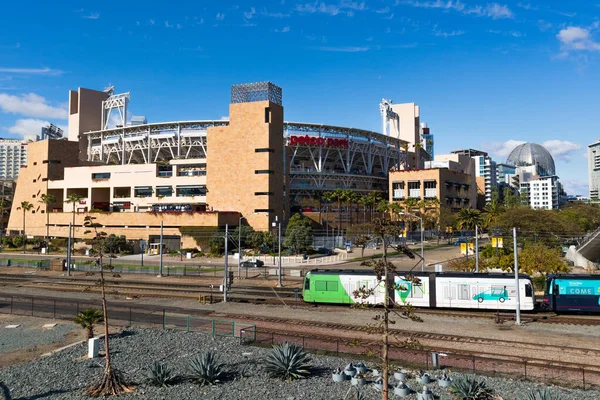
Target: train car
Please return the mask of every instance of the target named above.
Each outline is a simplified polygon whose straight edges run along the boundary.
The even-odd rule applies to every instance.
[[[384,300],[384,287],[377,279],[372,270],[312,270],[307,273],[304,278],[303,297],[305,302],[344,304],[353,304],[360,302],[371,304],[382,304]],[[363,286],[370,288],[377,287],[373,295],[361,301],[354,296],[353,292]]]
[[[399,272],[394,278],[396,289],[394,295],[396,304],[409,303],[415,307],[436,308],[502,309],[516,309],[516,286],[513,275],[507,274],[439,273],[411,273],[413,279],[406,279],[406,273]],[[314,270],[307,273],[304,280],[303,298],[305,302],[344,304],[352,304],[360,302],[371,304],[382,304],[384,300],[384,288],[382,283],[378,281],[372,270]],[[533,310],[535,302],[531,279],[525,275],[520,275],[521,310]],[[376,288],[375,293],[364,300],[354,297],[354,291],[363,286],[367,288]]]
[[[544,297],[544,308],[557,312],[585,312],[600,313],[600,276],[596,275],[548,275],[546,282]]]
[[[501,273],[480,273],[442,272],[444,273],[414,274],[420,281],[418,285],[406,280],[401,274],[396,277],[396,303],[409,303],[416,307],[441,308],[488,309],[499,310],[515,310],[517,306],[516,297],[517,290],[514,275]],[[519,275],[520,310],[534,310],[535,300],[532,282],[530,277],[526,275]]]

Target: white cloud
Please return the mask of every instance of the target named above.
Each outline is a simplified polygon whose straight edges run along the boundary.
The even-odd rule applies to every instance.
[[[563,185],[567,193],[573,195],[580,195],[589,196],[589,185],[587,180],[575,179],[560,179],[560,181]]]
[[[100,15],[99,13],[95,12],[88,15],[82,16],[81,17],[81,18],[95,20],[99,19]]]
[[[52,106],[47,103],[45,98],[33,93],[24,94],[20,96],[5,94],[7,93],[0,93],[0,108],[4,113],[18,114],[30,117],[60,119],[67,119],[68,115],[66,106],[61,105],[57,107]]]
[[[309,3],[296,5],[295,10],[301,13],[321,13],[333,16],[344,14],[349,17],[353,16],[355,11],[361,11],[366,10],[365,2],[357,2],[346,0],[342,0],[339,5],[329,4],[322,2]]]
[[[531,10],[534,11],[539,9],[539,7],[537,6],[535,6],[529,3],[519,3],[518,2],[517,7],[527,10]]]
[[[251,19],[256,13],[256,9],[253,7],[251,7],[250,11],[242,13],[244,14],[244,18],[249,19]]]
[[[44,68],[16,68],[0,67],[0,72],[3,73],[27,74],[38,75],[60,75],[64,72],[60,70],[51,69],[46,67]]]
[[[225,14],[223,13],[217,13],[216,16],[216,20],[221,21],[223,21],[225,17]]]
[[[403,3],[420,8],[429,8],[447,10],[451,10],[465,14],[472,14],[478,16],[485,16],[494,19],[514,18],[514,14],[508,7],[508,6],[497,3],[489,3],[483,6],[479,5],[469,6],[459,0],[442,0],[428,1],[408,0]]]
[[[521,144],[525,143],[525,141],[513,140],[512,139],[505,142],[489,142],[481,146],[483,149],[497,157],[501,157],[506,158],[514,148]]]
[[[560,41],[562,50],[566,52],[573,51],[600,51],[600,43],[593,40],[589,29],[572,26],[561,30],[556,36],[559,41]]]
[[[288,26],[286,26],[281,29],[275,29],[274,32],[281,33],[286,33],[290,31],[290,27]]]
[[[390,8],[386,6],[385,8],[375,10],[376,13],[387,14],[390,10]]]
[[[556,160],[561,160],[567,162],[569,162],[574,151],[582,148],[579,144],[564,140],[547,140],[541,144],[549,151]]]
[[[8,132],[14,134],[24,136],[33,136],[41,134],[41,128],[49,125],[51,123],[48,121],[37,119],[18,119],[13,126],[8,128]],[[67,131],[67,126],[57,126],[65,132]]]
[[[579,144],[565,140],[547,140],[540,144],[552,155],[555,160],[560,160],[565,162],[569,162],[572,156],[575,151],[582,148]],[[512,139],[504,142],[494,142],[483,144],[482,148],[496,157],[501,157],[503,162],[512,150],[521,144],[526,143],[525,141],[515,140]]]
[[[150,25],[154,25],[155,24],[155,20],[153,19],[149,19],[149,21]]]
[[[486,32],[490,33],[497,34],[505,36],[510,36],[518,38],[519,37],[526,36],[526,34],[524,34],[518,31],[510,31],[492,30],[491,29]]]
[[[457,30],[449,32],[445,32],[438,29],[438,25],[435,25],[433,29],[433,34],[436,36],[442,37],[446,38],[456,36],[460,36],[465,34],[465,32],[461,30]]]
[[[323,47],[318,47],[317,50],[329,52],[349,52],[347,53],[363,52],[367,51],[371,48],[367,46],[362,47],[356,46],[345,46],[335,47],[321,46]]]

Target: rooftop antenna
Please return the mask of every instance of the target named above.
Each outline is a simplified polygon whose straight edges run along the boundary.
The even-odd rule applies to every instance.
[[[113,85],[109,84],[109,86],[106,86],[103,91],[103,92],[109,94],[107,95],[112,96],[114,93],[114,89],[115,89]]]

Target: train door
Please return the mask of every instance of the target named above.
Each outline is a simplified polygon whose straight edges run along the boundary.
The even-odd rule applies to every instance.
[[[476,299],[478,291],[478,282],[475,282],[471,287],[470,304],[470,308],[479,308],[479,303]]]

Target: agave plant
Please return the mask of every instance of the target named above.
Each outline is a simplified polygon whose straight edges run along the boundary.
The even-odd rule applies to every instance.
[[[218,359],[213,352],[207,350],[207,352],[195,358],[190,361],[191,378],[194,382],[203,386],[206,385],[213,385],[221,382],[220,380],[224,374],[224,365],[220,363]]]
[[[148,368],[148,378],[151,384],[157,386],[166,387],[172,385],[178,378],[176,374],[167,366],[158,362],[154,362],[150,368]]]
[[[280,345],[274,345],[265,362],[266,370],[271,376],[287,380],[300,379],[304,379],[310,375],[310,358],[301,347],[286,342]]]
[[[450,391],[457,396],[458,399],[463,400],[493,400],[493,390],[486,386],[485,382],[477,380],[474,376],[472,377],[461,377],[457,378],[452,382]]]
[[[544,389],[537,389],[533,390],[526,395],[526,396],[521,399],[523,400],[561,400],[561,396],[558,394],[554,394],[547,388]]]

